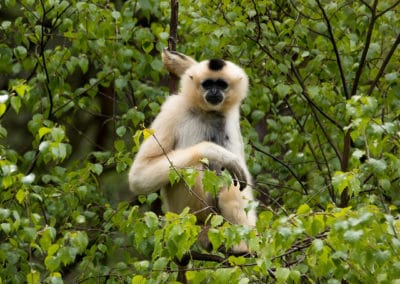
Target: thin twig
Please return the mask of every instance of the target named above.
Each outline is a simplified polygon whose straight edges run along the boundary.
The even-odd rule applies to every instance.
[[[300,74],[293,61],[291,61],[291,68],[297,80],[302,88],[302,93],[303,95],[306,99],[309,104],[313,107],[323,116],[339,129],[341,131],[343,131],[343,128],[341,124],[332,118],[321,109],[313,100],[309,97],[307,89],[303,79]]]
[[[308,193],[308,191],[306,187],[301,180],[296,174],[290,167],[290,166],[285,163],[276,157],[260,148],[253,143],[251,143],[251,145],[254,149],[263,154],[271,158],[286,168],[298,182],[301,186],[303,189],[305,194],[307,195]]]
[[[354,80],[351,93],[351,96],[354,96],[356,94],[360,78],[364,67],[366,62],[366,59],[369,48],[373,30],[376,18],[376,9],[378,1],[376,0],[375,0],[372,7],[371,8],[371,18],[369,24],[366,38],[364,47],[359,64]]]
[[[378,82],[383,75],[384,71],[386,67],[393,55],[397,47],[400,43],[400,35],[399,33],[394,43],[389,52],[385,58],[383,63],[370,87],[367,94],[368,96],[372,95],[372,93]]]
[[[52,93],[49,86],[50,82],[50,79],[46,63],[45,52],[46,45],[47,43],[44,38],[45,34],[44,29],[44,25],[48,11],[46,11],[45,6],[43,0],[40,1],[42,8],[43,12],[43,16],[41,22],[41,31],[40,50],[40,54],[42,61],[43,68],[45,72],[46,79],[46,83],[45,86],[48,94],[49,102],[49,109],[47,117],[50,121],[52,118],[53,102],[53,98]]]
[[[336,58],[343,87],[346,99],[350,98],[347,88],[347,83],[345,77],[345,75],[341,61],[340,55],[337,46],[333,32],[333,30],[330,22],[328,17],[319,0],[316,0],[317,4],[323,15],[323,17],[327,26],[329,35],[329,39],[333,47]]]
[[[192,194],[201,202],[207,207],[209,207],[210,211],[215,214],[218,214],[214,207],[211,206],[202,198],[195,192],[194,192],[186,181],[184,177],[178,170],[168,156],[168,154],[164,148],[159,141],[155,134],[152,135],[156,142],[159,146],[162,151],[164,156],[165,156],[169,163],[171,168],[179,177],[181,181],[183,181],[185,188]]]

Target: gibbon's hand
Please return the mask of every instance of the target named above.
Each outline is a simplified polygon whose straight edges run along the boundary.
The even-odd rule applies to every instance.
[[[247,178],[245,170],[243,168],[242,163],[238,156],[222,147],[212,142],[204,141],[192,147],[198,150],[194,150],[198,153],[199,157],[206,158],[211,162],[215,162],[225,169],[231,174],[235,186],[239,183],[241,192],[247,185]]]
[[[247,178],[245,172],[242,167],[240,162],[237,160],[235,160],[230,163],[226,164],[225,165],[225,169],[231,174],[234,185],[237,186],[239,182],[240,190],[240,191],[244,190],[247,185]]]

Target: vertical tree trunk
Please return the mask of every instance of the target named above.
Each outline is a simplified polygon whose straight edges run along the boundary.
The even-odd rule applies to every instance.
[[[168,41],[168,49],[171,51],[176,51],[177,37],[178,20],[179,2],[178,0],[171,0],[171,8],[170,29],[170,35]],[[170,94],[173,94],[177,92],[179,79],[175,74],[170,73],[169,86],[169,90]]]

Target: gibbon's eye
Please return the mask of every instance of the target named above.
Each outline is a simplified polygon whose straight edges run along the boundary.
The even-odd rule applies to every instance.
[[[225,90],[228,86],[227,82],[222,79],[213,80],[211,79],[207,79],[201,83],[201,85],[205,90],[209,90],[213,88],[220,90]]]
[[[227,82],[221,79],[218,79],[216,82],[216,86],[221,89],[224,90],[228,87],[228,86]]]

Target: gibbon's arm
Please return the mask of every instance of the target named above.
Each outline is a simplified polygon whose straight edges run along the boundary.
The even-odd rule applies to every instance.
[[[137,154],[129,174],[129,181],[130,189],[135,195],[146,194],[157,191],[164,186],[169,183],[169,172],[172,164],[177,169],[198,165],[201,159],[206,158],[211,162],[215,162],[219,164],[231,173],[240,183],[241,190],[246,186],[247,176],[240,159],[237,155],[214,143],[210,142],[202,142],[187,148],[174,150],[175,129],[179,126],[180,119],[184,119],[181,114],[182,112],[177,113],[176,107],[169,107],[179,105],[175,100],[180,100],[179,96],[171,96],[162,108],[161,111],[153,123],[151,128],[155,130],[155,134],[144,141]]]

